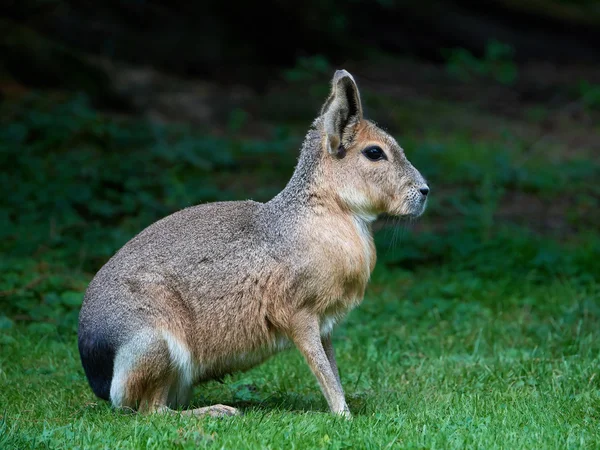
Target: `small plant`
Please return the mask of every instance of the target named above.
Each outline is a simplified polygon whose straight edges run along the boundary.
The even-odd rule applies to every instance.
[[[329,61],[322,55],[315,55],[311,56],[298,58],[296,64],[293,68],[284,71],[284,78],[289,82],[298,82],[321,81],[332,71]]]
[[[325,83],[333,69],[327,58],[322,55],[315,55],[311,56],[298,58],[294,67],[284,71],[283,76],[287,83],[301,85],[303,89],[307,89],[310,98],[311,102],[321,98],[326,95],[329,89],[328,83]]]
[[[582,80],[579,84],[579,95],[582,102],[585,108],[592,110],[600,110],[600,85],[591,83],[586,80]]]
[[[249,116],[247,112],[241,108],[238,107],[233,109],[229,115],[227,125],[227,127],[230,133],[235,134],[239,133],[242,128],[247,124]]]
[[[511,85],[517,80],[518,74],[518,70],[514,60],[514,50],[510,45],[494,40],[490,40],[487,44],[483,58],[478,58],[472,54],[469,50],[462,48],[457,48],[445,50],[444,55],[447,61],[446,64],[447,71],[453,76],[465,82],[477,77],[491,78],[500,83],[507,85]]]

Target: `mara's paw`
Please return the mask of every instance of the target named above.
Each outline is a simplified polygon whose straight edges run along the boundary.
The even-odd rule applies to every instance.
[[[206,407],[198,408],[191,410],[183,411],[182,414],[198,416],[223,417],[241,415],[241,413],[238,409],[225,405],[219,404]]]
[[[335,413],[337,416],[345,418],[346,420],[350,420],[352,419],[352,415],[349,409],[347,408],[344,409]]]

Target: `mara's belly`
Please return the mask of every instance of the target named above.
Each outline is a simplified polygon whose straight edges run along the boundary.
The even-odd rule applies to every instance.
[[[195,381],[200,382],[215,379],[219,379],[229,374],[248,370],[262,363],[275,354],[287,348],[291,347],[291,342],[286,338],[282,336],[276,338],[270,343],[253,350],[245,351],[223,356],[210,361],[197,362]]]
[[[250,369],[260,364],[275,354],[292,346],[292,342],[285,336],[281,334],[274,335],[264,344],[256,348],[236,352],[226,348],[221,348],[218,355],[208,356],[206,352],[198,351],[198,346],[195,352],[171,333],[164,331],[164,337],[168,345],[173,367],[178,369],[179,377],[195,383],[209,380],[222,378],[226,375]],[[347,311],[338,310],[324,315],[320,318],[320,333],[322,337],[329,335],[335,326]]]
[[[262,363],[278,352],[289,348],[293,346],[292,342],[287,338],[283,336],[277,336],[271,343],[254,350],[242,352],[218,358],[212,361],[197,362],[195,370],[195,381],[199,382],[222,378],[227,375],[248,370]],[[328,315],[321,318],[320,328],[321,336],[325,336],[331,333],[333,328],[340,319],[340,315]]]
[[[204,363],[198,362],[196,372],[196,382],[199,382],[222,378],[227,375],[237,372],[242,372],[253,368],[262,363],[277,353],[293,346],[292,342],[287,338],[283,336],[278,336],[269,344],[254,350],[234,354],[222,357],[209,362],[205,361]],[[340,319],[340,315],[327,315],[321,318],[320,325],[321,336],[326,336],[332,333],[333,328]]]

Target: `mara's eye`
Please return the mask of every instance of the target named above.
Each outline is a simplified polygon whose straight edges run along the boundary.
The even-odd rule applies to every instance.
[[[364,149],[362,153],[370,160],[372,161],[376,161],[384,159],[388,159],[387,158],[384,152],[380,147],[376,146],[371,146]]]

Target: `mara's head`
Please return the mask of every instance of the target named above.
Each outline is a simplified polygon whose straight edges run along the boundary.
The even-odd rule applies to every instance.
[[[394,138],[370,121],[364,119],[358,88],[352,76],[346,70],[337,70],[333,78],[331,93],[322,108],[321,113],[315,124],[320,135],[323,175],[332,183],[327,183],[343,206],[358,215],[372,220],[378,215],[384,213],[394,216],[405,217],[417,217],[422,214],[425,208],[429,188],[424,178],[408,160],[403,150]]]

